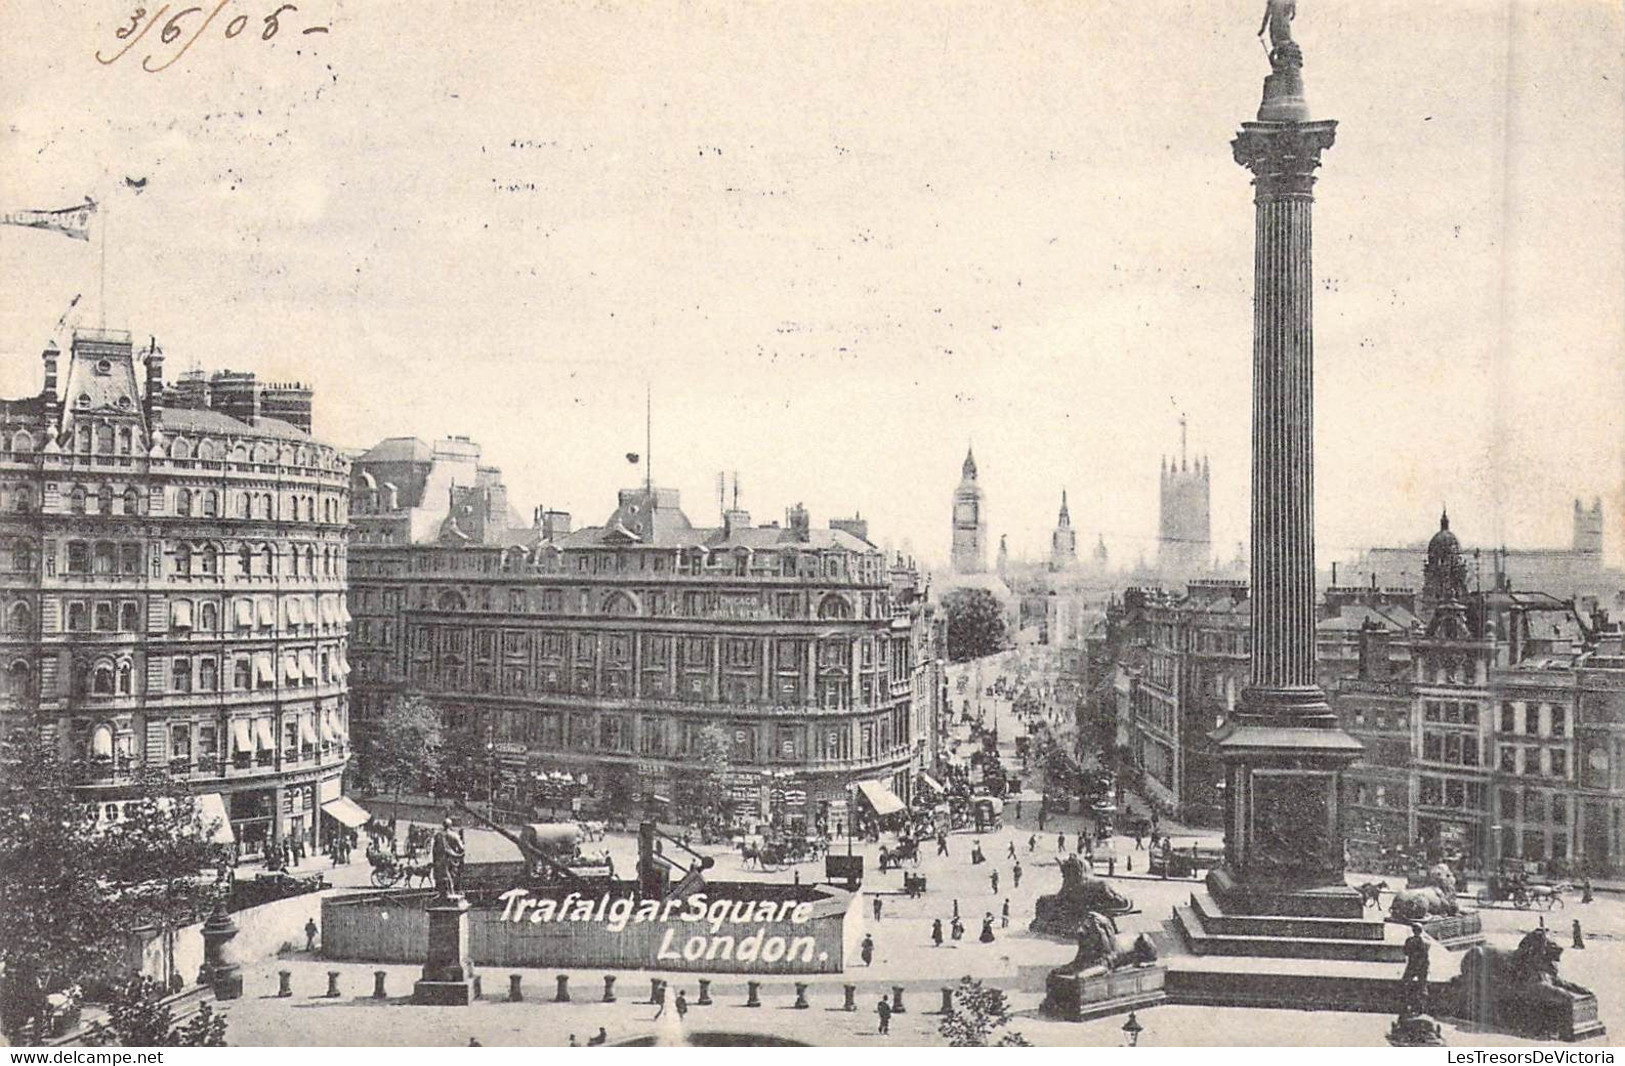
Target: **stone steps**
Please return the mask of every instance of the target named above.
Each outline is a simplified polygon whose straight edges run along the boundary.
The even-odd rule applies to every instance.
[[[1299,917],[1226,913],[1218,902],[1205,892],[1197,892],[1190,895],[1190,905],[1199,915],[1204,928],[1213,935],[1248,937],[1283,937],[1295,939],[1339,940],[1382,942],[1386,939],[1383,921],[1379,920],[1305,916]]]
[[[1180,927],[1186,949],[1198,956],[1216,955],[1290,959],[1310,959],[1394,963],[1403,964],[1405,960],[1403,942],[1328,936],[1308,936],[1279,927],[1281,931],[1272,935],[1226,933],[1210,929],[1201,910],[1192,904],[1174,907],[1174,918]],[[1265,918],[1266,922],[1300,923],[1304,919],[1281,919]],[[1381,923],[1377,923],[1378,934],[1384,932]]]

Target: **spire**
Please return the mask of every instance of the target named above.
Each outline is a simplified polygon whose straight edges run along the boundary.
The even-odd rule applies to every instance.
[[[1066,490],[1063,488],[1058,524],[1063,527],[1070,527],[1070,518]]]
[[[977,468],[972,449],[968,445],[967,454],[962,469],[962,475],[965,480],[976,480],[977,476]]]
[[[1450,527],[1447,508],[1442,506],[1440,525],[1440,531],[1448,531]]]

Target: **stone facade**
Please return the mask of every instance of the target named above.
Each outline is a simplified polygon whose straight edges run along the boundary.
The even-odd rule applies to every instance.
[[[324,829],[317,811],[340,795],[340,779],[349,755],[346,574],[349,462],[309,435],[310,391],[302,386],[269,386],[246,374],[186,375],[176,387],[164,387],[162,351],[153,343],[143,354],[144,388],[128,333],[80,331],[65,358],[53,345],[44,351],[45,386],[38,397],[0,402],[0,544],[7,564],[0,573],[0,660],[6,665],[0,705],[8,726],[35,729],[78,767],[86,795],[111,804],[128,795],[142,770],[164,769],[200,794],[219,794],[241,850],[252,854],[268,839],[298,837],[315,846]]]
[[[539,510],[527,526],[507,511],[499,472],[439,445],[395,441],[357,458],[354,526],[358,728],[381,728],[383,710],[394,693],[420,693],[444,710],[453,728],[477,731],[514,767],[584,776],[593,792],[626,805],[653,794],[681,801],[703,730],[718,726],[731,742],[733,795],[740,816],[763,817],[786,805],[809,819],[850,798],[850,784],[877,782],[905,800],[932,759],[941,706],[940,643],[918,572],[905,561],[891,563],[846,520],[816,530],[803,507],[791,508],[785,524],[753,525],[744,511],[728,511],[719,527],[695,527],[680,508],[677,491],[649,486],[624,490],[604,524],[571,530],[567,515]],[[482,472],[471,498],[438,494],[442,463],[460,463]]]

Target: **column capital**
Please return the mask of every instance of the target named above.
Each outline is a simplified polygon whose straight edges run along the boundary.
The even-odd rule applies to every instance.
[[[1309,199],[1322,152],[1333,145],[1337,124],[1334,119],[1310,122],[1245,122],[1232,142],[1234,161],[1252,171],[1258,199]]]

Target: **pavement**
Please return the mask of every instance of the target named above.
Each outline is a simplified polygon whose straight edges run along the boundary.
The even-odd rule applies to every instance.
[[[1037,803],[1023,803],[1020,818],[1008,804],[1006,825],[995,833],[953,833],[947,858],[925,845],[920,864],[906,871],[926,876],[929,890],[918,900],[902,895],[903,870],[878,874],[878,846],[855,841],[851,850],[866,857],[865,893],[881,899],[882,917],[876,922],[868,900],[861,909],[863,928],[877,944],[873,966],[854,965],[847,973],[800,978],[809,986],[810,1009],[793,1009],[796,978],[762,980],[762,1008],[744,1008],[746,975],[718,974],[711,985],[715,1006],[693,1006],[685,1022],[690,1031],[766,1033],[818,1045],[942,1044],[937,1032],[940,989],[969,974],[1005,990],[1017,1016],[1010,1027],[1040,1046],[1115,1046],[1122,1043],[1121,1016],[1070,1024],[1036,1016],[1047,971],[1073,958],[1074,943],[1027,932],[1037,898],[1060,885],[1055,833],[1064,826],[1071,847],[1084,818],[1060,815],[1037,833]],[[683,1035],[647,1001],[650,971],[619,972],[616,1003],[601,1003],[604,970],[486,970],[486,999],[466,1008],[416,1007],[407,1002],[418,967],[330,963],[302,952],[245,965],[246,997],[228,1005],[231,1043],[250,1045],[466,1045],[471,1036],[488,1045],[567,1045],[572,1034],[582,1043],[602,1025],[613,1043],[642,1038],[677,1042]],[[1170,1046],[1237,1045],[1298,1046],[1383,1045],[1390,1016],[1317,1010],[1311,1025],[1303,1012],[1165,1005],[1138,1012],[1143,1044]],[[1564,953],[1563,975],[1599,992],[1602,1019],[1612,1033],[1625,1034],[1625,1004],[1616,975],[1625,972],[1625,899],[1602,897],[1549,913],[1488,908],[1482,911],[1489,942],[1509,948],[1542,918],[1567,945],[1570,920],[1581,919],[1589,945]],[[1116,887],[1135,901],[1140,911],[1119,920],[1122,933],[1159,932],[1176,903],[1185,903],[1198,882],[1128,874],[1129,859],[1140,869],[1146,853],[1118,836],[1097,849],[1097,873],[1104,873],[1107,854],[1117,857]],[[822,863],[806,863],[769,872],[745,868],[736,850],[708,848],[716,860],[713,879],[819,880]],[[889,1038],[876,1035],[875,1003],[894,986],[903,986],[908,1011],[894,1018]],[[1456,1046],[1539,1046],[1538,1042],[1445,1026],[1447,1041]],[[632,834],[611,834],[603,843],[621,870],[635,868],[636,840]],[[947,927],[956,904],[966,927],[966,939],[933,947],[930,934],[934,917]],[[338,885],[370,886],[365,858],[335,870],[313,861]],[[1218,831],[1163,823],[1177,845],[1217,843]],[[1017,729],[1007,701],[985,700],[989,713],[1000,716],[1000,737],[1012,746]],[[653,972],[685,991],[691,1005],[698,997],[698,975]],[[574,1001],[552,1003],[556,974],[568,973]],[[509,972],[521,973],[526,1001],[506,1003]],[[283,1000],[275,997],[278,969],[289,969],[296,994]],[[375,969],[385,971],[389,1000],[370,999]],[[329,969],[341,973],[341,997],[323,997]],[[840,1010],[847,982],[857,985],[857,1012]],[[994,915],[994,943],[978,942],[981,918]],[[971,865],[971,844],[979,839],[989,862]],[[998,919],[1007,899],[1013,916],[1008,929]],[[1014,845],[1022,871],[1019,887],[1009,846]]]

